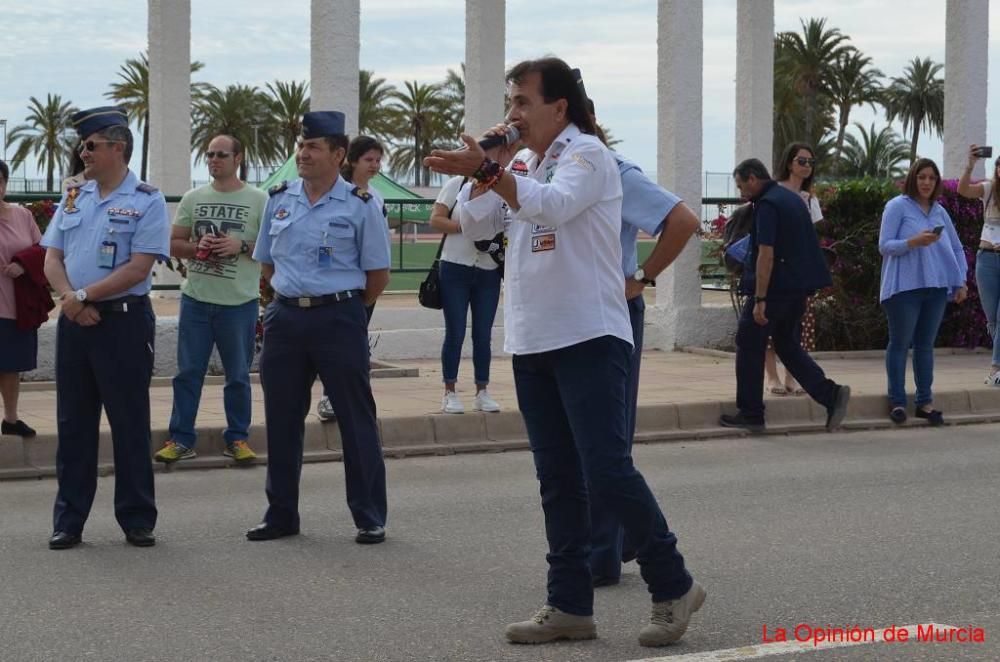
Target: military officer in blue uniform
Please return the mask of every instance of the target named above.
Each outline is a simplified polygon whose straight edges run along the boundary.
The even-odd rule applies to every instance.
[[[140,181],[128,167],[134,145],[125,110],[120,107],[101,107],[77,112],[70,118],[81,140],[79,148],[87,181],[66,191],[41,243],[46,247],[45,272],[62,305],[58,321],[56,357],[58,447],[56,460],[58,489],[54,510],[54,532],[49,541],[50,549],[67,549],[79,543],[97,488],[99,429],[102,405],[111,427],[115,469],[115,515],[130,544],[144,547],[156,544],[153,532],[157,517],[150,449],[149,389],[154,360],[155,317],[148,298],[154,261],[169,259],[170,224],[164,197],[158,190]]]
[[[298,503],[305,419],[310,407],[310,392],[317,374],[337,408],[343,451],[348,505],[357,529],[356,542],[366,544],[384,542],[387,510],[385,470],[371,387],[366,305],[372,305],[388,283],[390,259],[386,222],[374,200],[338,175],[348,146],[343,113],[331,111],[305,113],[296,153],[299,178],[271,189],[254,253],[276,296],[263,315],[264,335],[260,366],[265,402],[268,456],[266,493],[270,504],[262,523],[246,532],[249,540],[269,540],[299,533]]]

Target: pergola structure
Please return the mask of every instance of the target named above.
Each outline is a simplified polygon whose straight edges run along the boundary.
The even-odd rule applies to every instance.
[[[703,5],[696,0],[657,0],[657,169],[659,183],[699,209],[702,196],[702,121]],[[150,178],[169,194],[181,194],[190,184],[190,0],[147,0],[150,74]],[[983,143],[986,135],[988,18],[990,0],[947,0],[944,157],[943,172],[953,177],[963,169],[969,143]],[[774,0],[737,0],[737,46],[735,162],[752,156],[770,164],[772,155]],[[311,0],[311,96],[313,108],[344,110],[349,134],[357,133],[360,45],[360,0]],[[647,311],[646,346],[666,349],[694,345],[714,345],[732,332],[733,316],[728,306],[702,306],[699,271],[700,248],[692,241],[677,261],[660,280],[656,292],[656,305]],[[466,84],[465,119],[467,130],[473,135],[496,123],[503,113],[505,53],[505,0],[466,0]]]

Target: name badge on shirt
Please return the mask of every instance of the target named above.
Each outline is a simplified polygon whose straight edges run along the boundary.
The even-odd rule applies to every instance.
[[[114,269],[116,260],[117,244],[112,241],[103,241],[100,247],[98,254],[97,265],[99,268]]]
[[[318,247],[318,266],[323,267],[330,267],[332,264],[333,246],[322,245]]]
[[[556,246],[556,234],[546,234],[532,237],[532,252],[534,253],[554,250]]]

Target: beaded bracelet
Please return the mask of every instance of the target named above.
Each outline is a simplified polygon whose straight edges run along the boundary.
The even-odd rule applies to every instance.
[[[475,188],[478,190],[487,190],[492,188],[500,181],[506,169],[498,163],[488,158],[486,158],[472,176],[476,181]]]

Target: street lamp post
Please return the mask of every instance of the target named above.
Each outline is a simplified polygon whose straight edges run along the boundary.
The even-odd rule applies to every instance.
[[[256,173],[256,182],[259,186],[260,180],[260,167],[258,143],[258,134],[259,124],[253,124],[252,127],[254,131],[254,166]]]
[[[0,126],[3,130],[3,136],[2,149],[3,159],[6,163],[7,136],[7,128],[6,130],[7,123],[7,119],[0,119]]]

